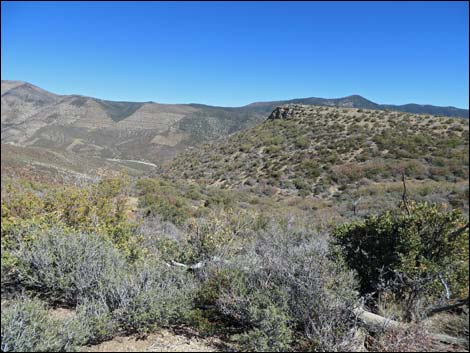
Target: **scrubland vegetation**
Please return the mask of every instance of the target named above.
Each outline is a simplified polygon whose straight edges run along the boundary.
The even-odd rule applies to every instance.
[[[269,119],[252,129],[236,133],[228,138],[179,155],[169,168],[170,172],[195,180],[228,188],[245,188],[257,193],[265,193],[268,187],[275,193],[306,196],[313,195],[328,198],[334,195],[336,189],[355,189],[363,183],[378,184],[397,181],[403,170],[409,179],[419,181],[455,182],[468,180],[469,152],[468,120],[418,115],[396,112],[294,105],[278,108]]]
[[[35,178],[2,178],[1,233],[2,311],[1,324],[1,351],[74,351],[123,335],[145,336],[163,328],[191,328],[200,337],[219,337],[231,351],[373,351],[468,350],[468,238],[468,121],[388,112],[317,107],[299,107],[278,114],[254,129],[235,134],[227,140],[181,156],[162,174],[152,177],[120,176],[53,183]],[[383,324],[371,323],[370,316]],[[66,309],[69,315],[56,315]]]
[[[201,336],[218,335],[236,350],[265,351],[339,351],[364,349],[388,351],[398,334],[406,338],[403,349],[434,347],[430,332],[414,329],[416,322],[426,322],[433,309],[468,297],[468,230],[460,231],[467,221],[460,208],[442,209],[435,205],[409,202],[410,214],[396,203],[386,212],[368,217],[359,217],[350,212],[338,216],[341,221],[332,224],[317,222],[315,212],[330,208],[326,205],[306,206],[297,199],[274,203],[271,198],[181,182],[174,184],[157,178],[135,180],[121,177],[83,185],[63,185],[41,184],[24,180],[5,180],[2,186],[2,351],[73,351],[124,334],[144,335],[164,327],[184,326],[193,328]],[[369,332],[353,310],[360,307],[409,324],[408,331]],[[466,337],[469,327],[461,317],[469,314],[465,307],[459,306],[448,319],[452,335]],[[62,319],[52,315],[57,308],[68,308],[73,314]]]

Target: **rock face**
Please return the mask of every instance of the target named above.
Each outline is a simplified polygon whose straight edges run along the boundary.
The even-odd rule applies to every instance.
[[[293,119],[304,113],[309,111],[312,108],[306,105],[296,104],[288,104],[275,108],[271,114],[268,118],[268,120],[287,119]]]

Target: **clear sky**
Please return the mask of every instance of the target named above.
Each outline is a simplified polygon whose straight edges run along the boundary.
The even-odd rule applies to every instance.
[[[358,94],[379,103],[402,104],[409,102],[469,108],[469,6],[467,2],[336,2],[332,3],[314,2],[94,2],[1,2],[1,79],[27,81],[60,95],[74,93],[112,100],[151,101],[166,103],[201,103],[226,106],[237,106],[254,102],[316,96],[330,98]]]

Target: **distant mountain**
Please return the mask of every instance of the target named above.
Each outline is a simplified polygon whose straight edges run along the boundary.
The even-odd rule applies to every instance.
[[[58,151],[76,152],[84,156],[104,158],[116,158],[159,162],[170,159],[177,153],[197,144],[213,140],[254,126],[265,120],[275,107],[287,103],[294,103],[351,108],[374,109],[385,109],[427,114],[436,114],[457,117],[468,117],[468,111],[451,107],[441,107],[414,105],[394,106],[377,104],[357,95],[336,99],[308,98],[285,101],[262,102],[254,103],[241,107],[218,107],[199,104],[160,104],[152,102],[117,102],[77,95],[56,95],[26,82],[14,81],[1,81],[1,139],[2,143],[33,147],[52,148]]]
[[[429,105],[410,104],[400,105],[378,104],[364,98],[364,97],[357,95],[353,95],[343,98],[335,98],[329,99],[312,97],[272,102],[251,103],[249,106],[263,106],[270,107],[285,104],[301,104],[310,105],[329,106],[351,108],[357,108],[379,110],[387,110],[398,111],[416,114],[424,114],[451,117],[469,118],[469,110],[452,107],[445,107]]]
[[[226,108],[192,104],[161,104],[150,102],[143,103],[131,102],[116,102],[76,95],[56,95],[26,82],[12,81],[1,81],[1,128],[2,142],[24,146],[35,146],[69,151],[95,157],[133,159],[157,162],[170,158],[180,151],[199,142],[210,140],[257,124],[267,117],[269,111],[245,108]]]

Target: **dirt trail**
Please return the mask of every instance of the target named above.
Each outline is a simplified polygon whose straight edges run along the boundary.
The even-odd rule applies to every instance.
[[[223,343],[219,338],[199,338],[189,334],[187,332],[180,334],[164,329],[157,333],[153,333],[142,339],[135,335],[124,337],[121,336],[97,345],[82,348],[82,352],[212,352],[229,351],[228,346]]]
[[[132,160],[111,158],[107,158],[108,161],[119,162],[128,162],[141,164],[154,167],[158,167],[156,164],[148,162],[136,160]]]

